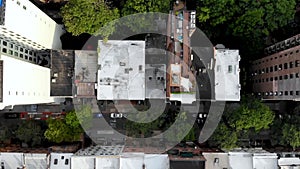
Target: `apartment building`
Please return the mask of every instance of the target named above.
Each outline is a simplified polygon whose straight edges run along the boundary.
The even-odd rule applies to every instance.
[[[60,35],[61,36],[63,32],[62,25],[59,25],[28,0],[2,0],[0,4],[0,80],[0,110],[7,108],[13,108],[14,105],[25,105],[45,103],[49,103],[54,102],[55,99],[50,96],[51,65],[50,60],[50,51],[46,49],[61,49]]]
[[[298,101],[300,98],[300,75],[299,77],[300,69],[300,52],[299,54],[300,49],[300,45],[296,45],[298,46],[291,47],[257,60],[252,63],[252,71],[251,73],[253,85],[253,91],[256,96],[260,97],[265,100],[291,100]]]

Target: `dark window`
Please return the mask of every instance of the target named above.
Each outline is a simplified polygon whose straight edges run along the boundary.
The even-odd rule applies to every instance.
[[[6,46],[7,46],[7,42],[5,41],[3,41],[3,45]]]
[[[228,72],[231,73],[232,73],[232,65],[229,65],[228,68]]]
[[[285,95],[288,95],[288,91],[285,91]]]
[[[266,73],[269,73],[269,68],[267,66],[266,71]]]
[[[282,80],[283,79],[282,76],[279,76],[279,80]]]
[[[259,83],[261,83],[261,79],[259,79]]]
[[[273,67],[270,67],[270,72],[273,72]]]
[[[277,75],[275,78],[275,81],[279,80],[278,79]]]
[[[290,74],[290,79],[294,78],[293,77],[293,74]]]
[[[293,68],[293,62],[290,62],[289,64],[289,68]]]
[[[275,64],[274,71],[278,71],[278,66],[276,65]]]
[[[7,53],[7,49],[5,47],[4,49],[3,47],[2,52]]]
[[[295,76],[297,78],[299,78],[299,73],[296,73]]]
[[[284,63],[284,69],[287,69],[288,68],[288,64],[286,63]]]
[[[279,65],[279,70],[282,70],[282,64]]]
[[[54,159],[54,165],[57,165],[58,163],[58,159]]]
[[[271,76],[270,81],[273,81],[273,77],[272,78]]]
[[[288,79],[288,75],[284,75],[284,79]]]
[[[61,156],[61,159],[64,159],[64,156]]]
[[[293,91],[290,91],[290,95],[293,95]]]
[[[269,78],[266,78],[266,82],[270,81],[269,80]]]
[[[295,67],[299,67],[300,62],[298,61],[300,60],[296,60],[295,63]]]
[[[300,93],[300,91],[296,91],[296,95],[299,95]]]
[[[68,165],[69,163],[69,159],[65,159],[65,165]]]

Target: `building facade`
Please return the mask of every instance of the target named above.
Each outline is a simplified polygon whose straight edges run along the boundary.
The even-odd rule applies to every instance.
[[[50,51],[46,49],[61,49],[61,44],[60,37],[63,32],[62,25],[59,25],[28,0],[2,0],[0,4],[0,80],[0,110],[7,108],[12,109],[14,105],[25,105],[45,103],[51,103],[56,100],[50,96],[50,86],[51,74]]]
[[[278,52],[257,60],[252,63],[252,71],[251,73],[253,85],[253,92],[256,96],[260,97],[265,100],[290,100],[299,101],[300,97],[300,75],[299,77],[300,69],[300,61],[299,57],[300,45],[298,45]]]

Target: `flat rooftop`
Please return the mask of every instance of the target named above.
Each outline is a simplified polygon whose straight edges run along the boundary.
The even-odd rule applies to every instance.
[[[74,93],[73,93],[75,97],[95,97],[95,83],[97,82],[97,78],[98,64],[97,65],[98,56],[96,51],[81,50],[79,51],[75,50],[75,72],[74,89]]]
[[[72,80],[74,69],[74,51],[72,50],[52,50],[51,53],[51,96],[72,96]]]
[[[165,99],[166,97],[166,65],[164,64],[146,64],[146,83],[145,81],[146,87],[146,98],[150,98]]]
[[[99,67],[98,72],[98,81],[97,100],[145,100],[145,41],[126,41],[112,40],[105,43],[103,41],[99,41],[98,48],[99,48],[98,59],[98,63]]]

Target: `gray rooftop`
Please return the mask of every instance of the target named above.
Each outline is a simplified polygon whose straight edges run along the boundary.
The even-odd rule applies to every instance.
[[[51,96],[72,96],[72,79],[74,67],[74,51],[72,50],[52,50],[51,53],[51,78],[52,76],[51,83]]]
[[[98,74],[98,81],[97,100],[145,100],[145,41],[118,41],[112,40],[105,43],[99,40],[99,56],[98,63],[99,67]]]
[[[83,149],[82,149],[75,153],[76,156],[105,156],[120,155],[122,152],[124,148],[124,146],[123,145],[107,146],[95,145],[97,146],[93,146]]]
[[[145,73],[146,79],[146,98],[154,98],[165,99],[166,97],[166,65],[162,64],[146,64],[146,69]]]

